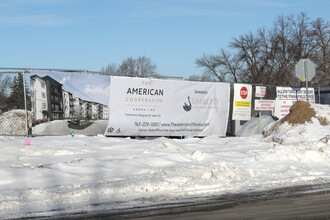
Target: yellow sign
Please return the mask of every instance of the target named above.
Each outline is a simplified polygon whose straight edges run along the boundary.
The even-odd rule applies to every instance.
[[[250,107],[251,102],[249,101],[236,101],[235,99],[235,107]]]

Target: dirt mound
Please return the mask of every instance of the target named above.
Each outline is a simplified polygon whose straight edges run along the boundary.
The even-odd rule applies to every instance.
[[[263,132],[263,133],[265,137],[269,136],[275,132],[275,133],[280,132],[279,127],[286,122],[290,125],[304,124],[308,122],[312,123],[312,118],[317,118],[320,124],[320,125],[325,126],[329,125],[329,122],[326,117],[317,116],[315,109],[311,107],[312,106],[308,103],[303,101],[297,101],[290,109],[290,113],[285,117],[278,121],[277,121],[266,128]]]
[[[287,121],[290,124],[303,124],[306,122],[312,122],[312,117],[314,117],[318,119],[321,125],[326,126],[324,125],[328,125],[327,119],[322,117],[316,117],[316,113],[313,107],[312,109],[311,106],[309,103],[302,101],[297,101],[290,109],[290,113],[285,117],[282,120],[281,118],[281,123],[283,123]]]
[[[297,101],[290,109],[290,113],[287,116],[282,119],[281,120],[283,124],[286,120],[289,124],[303,124],[306,122],[311,122],[311,118],[314,117],[315,117],[316,113],[314,109],[310,108],[310,104],[306,102],[301,101]]]

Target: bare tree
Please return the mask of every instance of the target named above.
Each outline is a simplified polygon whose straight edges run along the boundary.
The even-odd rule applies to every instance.
[[[201,78],[201,76],[199,75],[190,75],[188,79],[190,81],[202,81]]]
[[[233,57],[228,53],[227,53],[223,50],[221,50],[221,54],[219,55],[205,55],[204,53],[203,57],[196,59],[195,63],[197,64],[197,67],[204,68],[204,72],[202,77],[201,78],[202,81],[202,78],[207,79],[207,81],[213,81],[226,82],[224,81],[238,82],[238,76],[240,71],[241,65],[241,64],[237,58],[233,56]]]
[[[311,43],[311,37],[309,33],[310,23],[306,13],[301,13],[296,16],[292,15],[288,16],[287,19],[290,25],[290,27],[291,39],[294,44],[293,50],[294,56],[295,61],[299,61],[300,59],[310,57],[311,54],[315,47],[316,46]]]
[[[120,75],[129,76],[136,76],[138,75],[137,70],[137,64],[136,60],[131,57],[127,58],[128,59],[123,60],[119,68]]]
[[[157,70],[157,66],[156,65],[152,63],[151,58],[148,58],[144,56],[143,56],[138,57],[136,61],[137,71],[137,75],[140,77],[147,77],[157,75],[156,68]]]
[[[296,59],[295,48],[296,43],[292,38],[290,23],[287,18],[283,16],[279,16],[275,22],[272,31],[271,29],[271,34],[273,37],[272,41],[273,45],[272,47],[272,51],[274,55],[270,65],[274,65],[274,71],[270,83],[276,85],[293,85],[298,83],[294,75],[294,65]]]
[[[197,67],[201,67],[204,68],[204,74],[209,76],[211,78],[215,77],[217,81],[224,82],[225,80],[225,78],[223,74],[218,70],[219,66],[219,64],[216,60],[216,56],[214,55],[208,55],[204,54],[201,58],[196,59],[195,63],[197,64]]]
[[[216,82],[216,80],[215,79],[210,77],[210,75],[206,74],[202,74],[204,75],[193,75],[189,76],[188,80],[190,81],[194,81],[209,82]]]
[[[261,56],[260,49],[260,43],[259,38],[255,37],[253,33],[249,33],[251,34],[242,35],[238,38],[236,38],[231,42],[230,43],[230,47],[237,50],[238,52],[238,59],[241,60],[244,65],[246,70],[248,70],[241,73],[245,82],[249,82],[250,83],[254,82],[258,82],[260,78],[259,77],[260,72],[258,70],[258,63]]]
[[[110,64],[106,67],[101,70],[104,74],[115,75],[127,76],[144,77],[158,77],[157,70],[156,72],[157,67],[156,65],[152,63],[151,58],[145,57],[146,56],[141,56],[136,59],[135,59],[131,57],[124,59],[121,64],[118,66],[115,64]]]
[[[113,64],[109,64],[108,66],[102,68],[101,71],[102,73],[110,75],[119,75],[119,68],[116,64],[112,63]]]
[[[329,86],[330,84],[330,71],[329,73],[330,65],[330,29],[329,31],[330,26],[330,22],[325,22],[323,19],[319,18],[318,19],[314,21],[311,23],[312,27],[311,31],[310,29],[310,34],[312,38],[312,41],[316,48],[313,53],[312,56],[313,61],[315,62],[317,66],[317,70],[316,71],[317,73],[313,80],[314,84],[322,87],[323,86]]]
[[[232,55],[222,49],[220,54],[221,55],[217,57],[217,59],[220,65],[220,70],[226,77],[226,81],[237,83],[239,80],[239,76],[241,72],[242,68],[242,63],[238,58],[238,56],[234,55]]]
[[[295,66],[298,61],[303,58],[310,58],[317,66],[317,75],[312,82],[311,85],[329,86],[330,82],[329,70],[330,68],[330,49],[329,45],[330,39],[329,22],[325,22],[320,18],[310,23],[306,13],[301,13],[297,15],[283,16],[279,16],[270,30],[266,30],[265,28],[261,28],[255,33],[244,34],[234,39],[229,43],[229,47],[234,50],[232,56],[221,48],[220,55],[204,55],[196,60],[197,67],[203,68],[205,74],[218,81],[238,82],[257,83],[287,86],[297,86],[302,85],[301,81],[295,76]]]

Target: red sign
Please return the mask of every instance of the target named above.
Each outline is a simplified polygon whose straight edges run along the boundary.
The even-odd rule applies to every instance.
[[[256,90],[255,97],[264,97],[266,93],[266,87],[260,86],[256,86]]]
[[[258,111],[267,110],[273,110],[275,107],[275,100],[266,100],[262,99],[264,100],[255,100],[255,110],[260,110]]]
[[[240,95],[242,99],[246,99],[248,95],[248,91],[246,87],[242,87],[240,91]]]

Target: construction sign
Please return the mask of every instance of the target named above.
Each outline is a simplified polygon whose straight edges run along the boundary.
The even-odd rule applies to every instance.
[[[234,84],[234,95],[233,108],[233,112],[232,119],[235,120],[250,120],[251,118],[251,106],[252,90],[252,86],[247,84]]]

